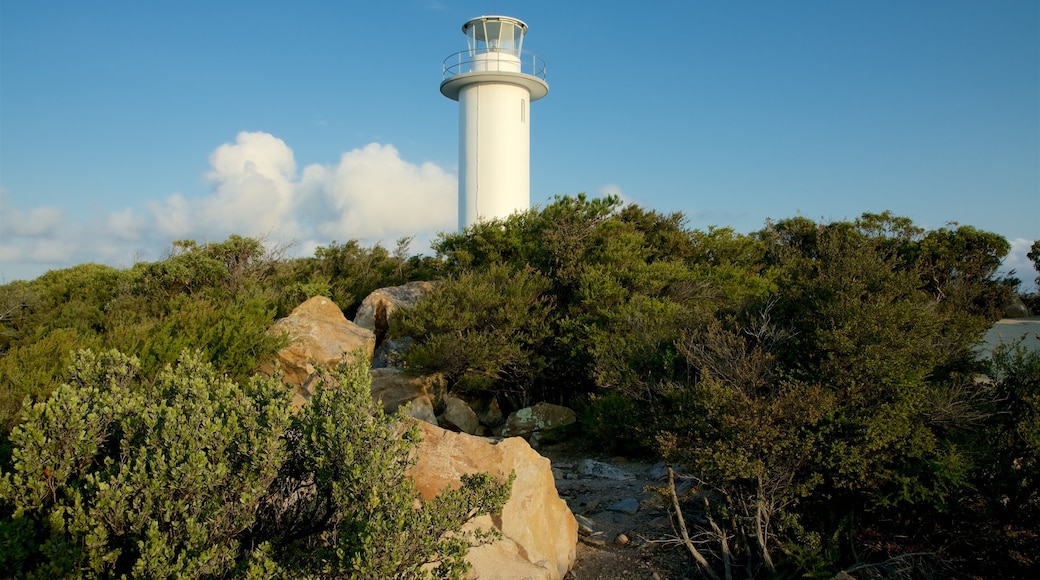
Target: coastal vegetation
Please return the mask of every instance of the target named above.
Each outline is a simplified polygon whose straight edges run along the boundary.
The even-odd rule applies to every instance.
[[[452,392],[496,398],[504,411],[543,401],[574,407],[581,418],[571,436],[606,452],[664,458],[695,483],[679,503],[706,557],[702,573],[721,576],[831,577],[843,569],[871,577],[971,575],[1026,576],[1040,564],[1040,354],[1008,345],[979,358],[977,344],[1014,297],[1019,282],[996,272],[1011,246],[1000,236],[961,224],[928,230],[887,212],[827,223],[800,217],[780,219],[746,235],[727,228],[689,229],[682,214],[663,214],[608,198],[560,197],[540,208],[437,237],[433,256],[409,256],[407,238],[392,250],[336,242],[303,259],[236,235],[221,243],[176,242],[165,259],[120,270],[91,263],[0,286],[0,568],[34,574],[241,575],[401,575],[425,573],[420,564],[437,561],[441,575],[458,574],[467,543],[451,533],[473,509],[497,510],[504,489],[486,480],[475,479],[456,496],[417,511],[403,470],[412,433],[369,407],[364,369],[339,369],[317,402],[291,417],[286,393],[254,371],[286,342],[267,328],[308,296],[327,295],[351,317],[369,291],[415,280],[443,281],[413,309],[396,312],[389,338],[412,337],[403,365],[409,373],[444,373]],[[305,513],[278,513],[277,509],[304,484],[312,486]],[[197,487],[178,491],[171,482],[187,473]]]

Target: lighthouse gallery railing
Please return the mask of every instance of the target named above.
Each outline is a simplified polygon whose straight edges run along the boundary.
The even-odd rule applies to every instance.
[[[518,54],[510,51],[486,50],[464,50],[447,57],[444,61],[442,67],[442,81],[455,76],[472,72],[518,72],[546,80],[546,68],[544,60],[536,55],[525,51]]]

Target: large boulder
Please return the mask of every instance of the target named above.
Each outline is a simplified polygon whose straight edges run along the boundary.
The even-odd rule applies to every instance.
[[[379,368],[370,370],[371,379],[371,391],[373,400],[380,403],[386,413],[394,413],[399,407],[407,405],[406,414],[414,418],[437,425],[437,421],[434,409],[434,403],[447,386],[443,375],[412,376],[405,374],[402,370],[394,368]]]
[[[504,482],[512,472],[516,473],[511,495],[500,516],[484,516],[467,523],[466,529],[498,529],[504,538],[494,543],[470,549],[467,559],[473,566],[470,577],[486,580],[505,579],[559,579],[564,577],[576,560],[577,522],[566,504],[557,493],[549,460],[538,454],[521,438],[489,439],[449,431],[421,422],[423,439],[418,449],[417,462],[411,470],[419,491],[425,499],[431,499],[446,488],[459,488],[462,474],[485,472]]]
[[[497,429],[496,434],[503,437],[528,437],[536,432],[545,431],[571,424],[576,421],[576,416],[574,411],[566,407],[545,403],[538,403],[532,406],[520,409],[510,414],[504,423]]]
[[[1030,313],[1028,308],[1020,298],[1016,297],[1014,301],[1005,308],[1004,318],[1022,318],[1029,317]]]
[[[436,283],[427,281],[416,281],[399,286],[382,288],[373,292],[363,300],[354,318],[354,323],[373,332],[376,338],[376,343],[381,344],[386,336],[389,328],[390,317],[396,309],[413,307],[417,301],[434,289]]]
[[[308,380],[314,372],[314,364],[336,366],[353,361],[358,352],[366,358],[366,362],[371,360],[375,346],[375,335],[369,330],[362,328],[347,320],[338,306],[327,297],[318,296],[309,299],[295,309],[286,317],[276,321],[271,330],[275,332],[286,332],[291,343],[277,353],[276,359],[283,373],[283,382],[305,392]],[[271,375],[275,371],[274,362],[262,365],[261,370]]]

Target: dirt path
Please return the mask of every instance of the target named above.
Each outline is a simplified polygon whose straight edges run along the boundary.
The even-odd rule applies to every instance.
[[[567,503],[579,522],[579,538],[576,564],[566,578],[576,580],[625,578],[640,579],[679,580],[699,577],[682,552],[670,539],[675,537],[665,500],[661,495],[646,488],[665,485],[667,474],[664,465],[593,456],[570,444],[539,447],[538,452],[551,459],[558,493]]]

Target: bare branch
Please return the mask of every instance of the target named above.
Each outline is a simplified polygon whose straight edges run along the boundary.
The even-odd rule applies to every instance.
[[[668,481],[670,494],[677,517],[684,544],[695,560],[708,575],[715,580],[719,579],[705,558],[697,549],[691,540],[685,522],[676,492],[674,482],[674,472],[671,466],[668,466]],[[727,574],[727,580],[731,577]]]

